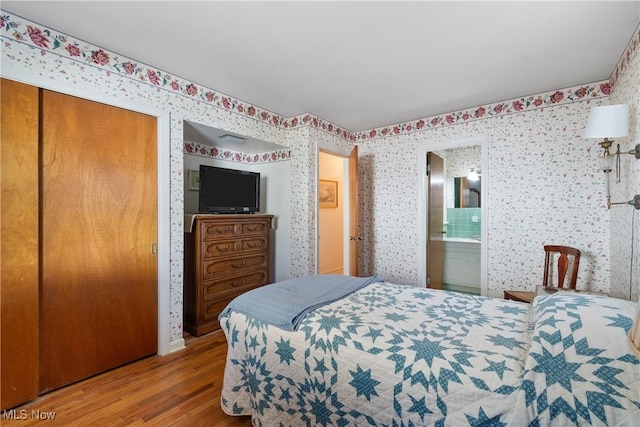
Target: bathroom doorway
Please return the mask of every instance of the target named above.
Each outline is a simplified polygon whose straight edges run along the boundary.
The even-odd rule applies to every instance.
[[[480,295],[481,236],[482,214],[481,204],[482,198],[482,190],[481,145],[472,145],[471,146],[450,148],[440,151],[445,160],[445,168],[443,213],[444,261],[443,289],[458,292],[475,295]],[[433,210],[435,206],[430,206],[429,211]]]
[[[486,137],[475,139],[422,144],[418,150],[418,156],[420,177],[419,194],[419,271],[423,286],[429,287],[430,262],[443,262],[442,288],[447,290],[473,294],[486,295],[487,283],[487,222],[488,154]],[[428,163],[427,159],[431,152],[444,160],[444,181],[443,200],[431,201]],[[442,235],[442,245],[438,246],[443,252],[442,261],[438,261],[438,254],[429,254],[430,239],[437,234]],[[442,216],[442,223],[435,224],[429,219]]]

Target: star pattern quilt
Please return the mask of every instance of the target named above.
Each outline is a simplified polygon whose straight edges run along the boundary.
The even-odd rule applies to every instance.
[[[585,295],[566,292],[556,292],[553,296],[535,298],[531,317],[533,327],[531,345],[526,361],[521,394],[518,408],[525,408],[518,421],[520,425],[543,426],[551,425],[574,426],[592,425],[603,426],[640,426],[640,361],[632,352],[627,336],[632,326],[637,303],[600,296]]]
[[[235,312],[219,320],[229,343],[221,402],[224,411],[230,415],[251,415],[254,426],[437,426],[638,425],[640,411],[638,359],[622,343],[634,315],[633,303],[605,298],[556,294],[537,298],[532,306],[517,302],[458,294],[378,281],[342,299],[308,313],[296,331],[286,331]],[[596,340],[584,330],[593,327]]]

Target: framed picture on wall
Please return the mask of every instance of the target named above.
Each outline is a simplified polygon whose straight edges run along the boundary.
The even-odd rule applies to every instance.
[[[199,170],[189,170],[187,179],[188,179],[187,185],[189,190],[199,190]]]
[[[320,179],[318,192],[319,196],[319,208],[337,208],[338,204],[338,182],[330,180],[324,180]]]

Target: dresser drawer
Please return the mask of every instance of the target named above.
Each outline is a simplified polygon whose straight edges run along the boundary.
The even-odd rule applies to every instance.
[[[269,258],[266,252],[260,254],[241,256],[230,259],[218,260],[216,259],[203,261],[203,279],[212,279],[216,273],[224,273],[240,271],[244,269],[250,269],[259,267],[264,268],[268,268]]]
[[[219,297],[213,300],[204,302],[202,314],[204,322],[216,320],[218,316],[231,301],[238,296],[248,291],[257,287],[248,287],[236,290],[226,292],[217,296]]]
[[[231,238],[241,233],[235,231],[239,229],[236,222],[232,221],[222,222],[223,221],[208,222],[204,221],[200,223],[201,231],[201,237],[204,239],[210,239]]]
[[[203,307],[203,311],[202,313],[203,317],[202,321],[206,322],[209,321],[216,321],[219,315],[233,298],[228,299],[211,301],[212,302],[205,302]]]
[[[241,234],[254,234],[258,233],[262,234],[267,233],[270,227],[270,221],[266,220],[258,220],[254,221],[241,223]]]
[[[241,250],[246,252],[247,251],[262,250],[260,249],[267,250],[268,248],[268,239],[265,235],[264,237],[259,236],[255,236],[257,237],[245,238],[240,241],[241,246]]]
[[[211,257],[229,255],[238,252],[236,240],[216,240],[214,241],[203,241],[201,253],[203,258],[209,258]]]
[[[261,270],[250,273],[236,276],[221,280],[207,281],[203,283],[203,296],[205,301],[209,301],[216,298],[219,298],[222,293],[235,290],[240,291],[250,290],[248,289],[268,284],[268,279],[267,270]]]
[[[206,259],[212,257],[228,255],[260,250],[264,250],[268,249],[268,237],[264,236],[256,236],[254,237],[248,237],[240,239],[228,240],[211,240],[202,242],[202,257]]]
[[[271,220],[267,219],[249,219],[245,220],[213,221],[204,221],[200,223],[200,231],[203,239],[220,239],[238,237],[248,235],[260,234],[264,235],[269,233]]]

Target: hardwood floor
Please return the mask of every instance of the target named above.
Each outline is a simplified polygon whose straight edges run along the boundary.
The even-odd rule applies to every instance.
[[[220,330],[201,337],[187,337],[185,349],[164,357],[152,356],[132,363],[43,395],[28,403],[18,407],[13,411],[3,411],[0,423],[3,427],[18,426],[22,427],[51,425],[66,426],[135,426],[139,425],[158,426],[251,426],[250,417],[234,417],[226,415],[219,406],[226,352],[226,338]]]

